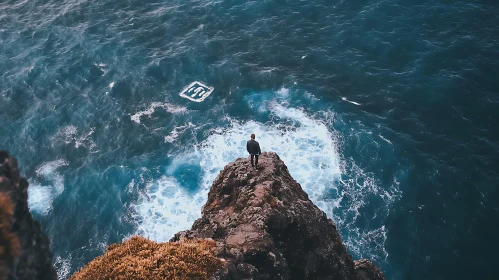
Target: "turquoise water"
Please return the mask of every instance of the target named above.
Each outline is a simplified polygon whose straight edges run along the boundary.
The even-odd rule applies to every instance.
[[[0,2],[0,147],[16,156],[29,183],[29,208],[49,236],[59,278],[64,279],[104,251],[106,246],[137,234],[163,242],[179,231],[188,228],[199,215],[212,181],[225,164],[245,155],[245,141],[254,132],[263,150],[277,152],[313,201],[337,223],[347,247],[355,258],[369,257],[379,264],[389,279],[493,279],[497,244],[499,146],[498,45],[499,7],[492,1],[137,1],[51,0],[7,1]],[[184,88],[197,80],[214,90],[200,103],[179,96]]]

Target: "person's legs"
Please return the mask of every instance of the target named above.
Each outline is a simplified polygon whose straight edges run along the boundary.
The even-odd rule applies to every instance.
[[[254,166],[254,162],[253,161],[254,155],[249,156],[251,157],[251,166],[253,167]]]
[[[255,155],[255,165],[257,168],[258,162],[259,155]]]

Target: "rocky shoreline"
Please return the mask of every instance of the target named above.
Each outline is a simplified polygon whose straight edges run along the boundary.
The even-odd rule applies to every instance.
[[[15,158],[10,157],[8,153],[4,151],[0,151],[0,280],[7,279],[58,279],[52,263],[52,257],[49,247],[49,241],[46,235],[41,229],[39,223],[33,220],[31,213],[29,212],[27,200],[28,196],[28,183],[26,179],[20,177],[20,173]]]
[[[348,253],[334,222],[311,201],[298,183],[291,177],[286,166],[276,153],[263,153],[260,158],[259,170],[252,169],[247,159],[239,159],[227,165],[220,173],[213,183],[202,211],[202,217],[195,221],[191,229],[177,233],[168,243],[156,243],[141,237],[135,237],[120,244],[109,245],[103,256],[98,257],[73,275],[71,279],[249,279],[335,279],[380,280],[385,278],[378,267],[366,259],[354,261]],[[5,152],[0,152],[0,220],[1,224],[0,231],[0,279],[56,279],[47,239],[36,222],[32,218],[27,207],[27,181],[20,177],[16,161]]]

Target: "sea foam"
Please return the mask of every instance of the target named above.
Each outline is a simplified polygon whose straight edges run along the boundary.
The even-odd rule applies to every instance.
[[[59,168],[68,164],[65,160],[56,160],[41,164],[36,170],[36,175],[40,178],[50,182],[50,185],[43,185],[36,182],[38,181],[33,181],[28,188],[28,206],[30,210],[42,215],[46,215],[51,209],[53,200],[64,191],[64,177],[55,171]]]
[[[226,164],[238,158],[247,156],[244,149],[249,133],[255,133],[263,151],[276,151],[288,166],[292,175],[305,189],[313,198],[319,198],[332,182],[340,176],[339,159],[333,136],[324,123],[314,120],[299,109],[287,108],[278,104],[272,104],[272,109],[278,117],[294,121],[297,125],[283,126],[277,126],[273,122],[265,124],[253,121],[241,122],[229,119],[231,127],[214,129],[209,137],[187,154],[178,156],[181,158],[197,158],[201,169],[199,181],[200,187],[196,193],[190,194],[184,191],[192,187],[171,176],[164,176],[153,182],[148,182],[144,193],[133,207],[137,214],[138,224],[138,233],[158,241],[166,241],[178,231],[188,229],[196,218],[200,218],[200,209],[206,200],[209,189],[214,179]],[[332,212],[332,207],[323,201],[316,199],[316,203],[326,212]],[[175,160],[169,168],[172,174],[176,168],[182,168]]]
[[[131,120],[139,124],[141,123],[141,117],[145,116],[149,116],[153,114],[155,112],[156,108],[162,108],[173,114],[176,113],[182,113],[187,111],[187,107],[173,105],[169,103],[154,102],[150,104],[148,108],[142,111],[140,111],[136,113],[131,116]]]
[[[290,173],[308,194],[311,200],[331,218],[335,221],[344,235],[345,242],[353,252],[370,257],[381,255],[387,256],[385,248],[386,232],[385,227],[373,228],[359,228],[356,224],[357,220],[362,214],[361,208],[372,198],[382,201],[382,208],[392,203],[397,195],[396,190],[385,190],[375,184],[377,180],[354,164],[346,164],[340,155],[336,133],[332,126],[332,117],[321,117],[307,113],[303,109],[289,107],[285,101],[280,103],[274,99],[254,106],[253,110],[259,111],[259,107],[266,106],[266,112],[271,112],[271,121],[266,122],[250,121],[239,121],[226,116],[229,126],[212,128],[206,140],[199,144],[195,144],[190,150],[177,156],[167,168],[166,175],[146,183],[145,191],[133,205],[138,227],[137,233],[159,242],[167,241],[178,231],[189,229],[194,221],[201,216],[201,208],[207,199],[207,195],[213,181],[226,164],[241,157],[246,158],[247,154],[244,147],[250,133],[254,133],[263,151],[275,151],[288,167]],[[189,165],[196,165],[200,170],[197,182],[196,192],[185,191],[193,188],[192,182],[185,182],[183,177],[174,177],[175,172],[186,167],[185,161],[192,161]],[[178,137],[186,130],[180,127],[168,140]],[[363,248],[367,243],[370,248]]]

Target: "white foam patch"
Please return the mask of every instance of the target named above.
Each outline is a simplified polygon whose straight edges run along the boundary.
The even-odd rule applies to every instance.
[[[276,93],[282,96],[283,97],[288,97],[289,95],[289,89],[284,87],[283,87],[279,89]]]
[[[49,181],[51,184],[46,186],[33,182],[28,188],[28,205],[29,209],[42,215],[46,215],[51,209],[53,200],[64,191],[64,177],[55,171],[60,167],[69,164],[63,160],[57,160],[42,164],[37,168],[36,173],[39,177],[43,178]]]
[[[387,233],[384,225],[380,227],[369,231],[361,231],[357,228],[353,227],[350,229],[355,238],[349,238],[344,241],[345,245],[356,255],[359,256],[368,255],[369,259],[377,262],[382,261],[387,259],[388,253],[385,248],[385,244],[387,237]],[[381,258],[376,254],[374,252],[383,254],[383,258]],[[366,249],[368,251],[366,254]]]
[[[88,149],[92,153],[98,152],[97,145],[93,142],[92,138],[91,138],[96,128],[90,128],[90,131],[83,133],[79,133],[77,127],[73,125],[69,125],[65,126],[58,130],[58,132],[50,138],[51,146],[54,147],[58,145],[65,144],[74,144],[74,148],[84,147]]]
[[[59,173],[55,172],[59,167],[68,165],[68,163],[64,160],[55,160],[57,161],[53,161],[45,163],[39,166],[36,171],[37,175],[42,176],[49,180],[53,182],[52,186],[54,191],[54,194],[57,195],[61,194],[64,190],[64,185],[63,178]]]
[[[358,166],[354,162],[350,162],[348,168],[345,163],[342,168],[342,173],[347,175],[345,179],[341,181],[342,197],[346,198],[346,202],[339,201],[343,208],[342,212],[336,214],[333,218],[341,229],[346,229],[348,234],[344,240],[349,249],[354,252],[357,256],[369,258],[376,261],[386,260],[388,254],[385,248],[387,233],[383,224],[376,228],[362,230],[356,225],[357,219],[362,217],[362,208],[371,200],[382,201],[383,204],[372,210],[371,214],[374,214],[373,220],[379,215],[382,220],[389,215],[389,205],[395,201],[400,197],[400,192],[396,180],[393,185],[380,187],[372,175],[365,172]]]
[[[309,99],[309,100],[314,102],[319,100],[319,99],[315,97],[312,93],[306,91],[304,94],[305,97]]]
[[[76,138],[75,139],[75,147],[77,148],[81,146],[88,148],[90,151],[95,152],[96,144],[91,140],[91,136],[92,136],[95,130],[94,128],[91,128],[90,131]]]
[[[112,89],[114,87],[115,83],[116,82],[112,82],[109,84],[109,88]]]
[[[360,106],[361,104],[357,102],[348,100],[346,97],[342,97],[342,101],[343,100],[350,103],[355,105]]]
[[[70,256],[66,259],[63,258],[57,255],[55,258],[54,264],[57,274],[58,279],[61,280],[68,279],[69,275],[71,271],[71,256]]]
[[[37,184],[31,184],[28,188],[28,205],[30,210],[38,213],[42,215],[48,214],[51,209],[53,199],[52,188],[49,186],[44,186]]]
[[[107,64],[101,63],[94,63],[94,65],[100,69],[103,73],[102,76],[106,75],[107,74],[109,70],[104,67],[107,67]]]
[[[181,126],[177,126],[172,130],[170,134],[164,137],[165,143],[172,143],[182,134],[188,129],[196,126],[189,122],[185,125]]]
[[[177,232],[190,228],[192,224],[200,215],[200,210],[204,201],[194,198],[183,190],[186,190],[174,177],[162,176],[159,180],[152,182],[148,182],[144,192],[140,194],[140,198],[136,204],[132,205],[135,217],[138,221],[138,225],[137,234],[159,242],[164,242],[169,240]]]
[[[68,125],[61,128],[55,135],[51,137],[51,141],[52,147],[58,142],[63,142],[67,144],[71,143],[75,139],[77,132],[77,127],[72,125]]]
[[[179,113],[183,113],[187,111],[187,108],[185,107],[173,105],[169,103],[154,102],[150,104],[150,105],[146,110],[140,111],[131,116],[131,120],[139,124],[140,124],[141,120],[141,117],[145,116],[149,116],[155,112],[156,108],[162,108],[173,114]]]

